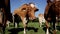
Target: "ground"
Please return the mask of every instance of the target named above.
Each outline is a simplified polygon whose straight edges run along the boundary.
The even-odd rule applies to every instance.
[[[45,34],[45,30],[44,29],[45,29],[45,26],[42,27],[39,27],[39,23],[38,22],[30,22],[28,23],[28,26],[26,31],[27,31],[27,34]],[[5,34],[23,34],[23,26],[22,23],[20,23],[18,28],[14,28],[13,23],[10,23],[10,27],[8,28],[7,26],[5,30]],[[57,34],[60,34],[60,29],[59,28],[57,28],[58,29]],[[59,26],[58,26],[59,27]]]

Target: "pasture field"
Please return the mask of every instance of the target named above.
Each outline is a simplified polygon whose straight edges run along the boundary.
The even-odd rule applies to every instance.
[[[46,29],[44,25],[42,26],[44,27],[39,27],[39,22],[29,22],[28,25],[26,32],[27,31],[26,33],[29,34],[45,34],[45,29]],[[19,23],[19,27],[18,28],[14,28],[13,23],[10,23],[10,27],[8,27],[10,28],[6,27],[5,32],[5,34],[23,34],[23,24],[21,23]],[[58,29],[57,34],[60,34],[60,26],[59,28],[60,24],[57,29]]]

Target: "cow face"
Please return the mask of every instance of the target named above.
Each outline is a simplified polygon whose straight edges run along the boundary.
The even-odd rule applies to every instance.
[[[28,15],[30,20],[34,20],[36,17],[35,16],[35,12],[39,10],[35,7],[35,5],[31,3],[29,7],[29,10]]]

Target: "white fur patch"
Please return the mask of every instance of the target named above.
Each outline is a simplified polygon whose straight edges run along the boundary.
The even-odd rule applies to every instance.
[[[48,27],[47,30],[46,34],[49,34]]]
[[[30,5],[33,9],[35,6],[34,4],[30,4]]]
[[[26,34],[26,29],[24,27],[24,34]]]
[[[27,21],[25,17],[23,21],[25,22],[23,23],[27,23]]]
[[[25,11],[27,10],[22,10]]]

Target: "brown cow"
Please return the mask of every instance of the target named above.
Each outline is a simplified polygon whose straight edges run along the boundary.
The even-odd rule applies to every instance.
[[[8,17],[7,19],[9,12],[10,14],[10,0],[0,0],[0,28],[2,32],[0,34],[5,34],[5,31],[4,33],[6,25],[6,24]]]
[[[24,34],[26,34],[26,27],[27,25],[26,24],[28,19],[33,20],[37,17],[35,17],[35,12],[38,11],[38,10],[33,3],[28,3],[30,4],[24,4],[19,8],[14,11],[13,15],[17,14],[17,16],[18,14],[21,19],[24,27]],[[13,21],[14,21],[14,20],[13,19]]]
[[[3,33],[3,30],[5,26],[5,17],[4,13],[5,15],[4,11],[5,12],[4,8],[0,8],[0,30],[1,32],[0,33]]]
[[[56,0],[50,1],[52,0],[47,0],[47,5],[44,13],[44,17],[46,21],[47,32],[48,30],[49,26],[48,22],[53,22],[53,27],[54,31],[53,29],[53,34],[56,34],[55,26],[56,20],[56,16],[59,20],[60,18],[60,0]],[[47,33],[47,34],[48,34],[49,33]]]

